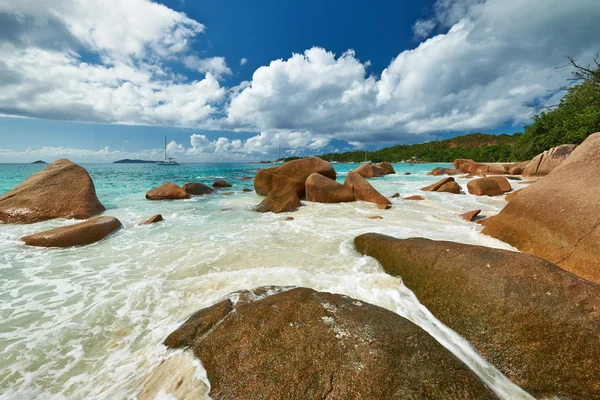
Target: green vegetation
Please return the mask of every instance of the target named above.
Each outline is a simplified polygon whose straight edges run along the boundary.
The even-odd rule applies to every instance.
[[[561,88],[567,92],[558,105],[543,108],[543,112],[535,116],[532,124],[524,127],[524,133],[511,135],[494,135],[477,133],[440,141],[411,145],[399,145],[370,152],[356,151],[337,154],[333,153],[319,156],[327,161],[352,162],[361,162],[366,158],[373,162],[389,161],[394,162],[405,160],[417,159],[427,162],[451,162],[457,158],[467,158],[482,162],[520,161],[527,160],[548,149],[563,144],[581,144],[591,133],[600,132],[600,64],[596,56],[593,66],[580,66],[573,59],[569,58],[576,84],[568,88]]]

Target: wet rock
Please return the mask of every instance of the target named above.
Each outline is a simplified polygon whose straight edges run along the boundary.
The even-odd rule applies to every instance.
[[[441,167],[437,167],[430,172],[426,175],[434,176],[449,175],[456,175],[460,173],[460,171],[456,169],[452,169]]]
[[[455,181],[453,177],[447,177],[431,185],[422,188],[420,189],[424,191],[441,192],[446,192],[456,194],[460,194],[461,188]]]
[[[391,198],[396,198],[400,197],[400,194],[397,192],[395,193],[394,194],[389,197]]]
[[[537,156],[526,166],[522,172],[523,176],[543,176],[548,174],[561,164],[575,149],[578,146],[569,144],[565,144],[547,150]]]
[[[370,164],[362,164],[354,171],[360,175],[364,178],[369,178],[385,176],[387,174],[385,170],[384,169],[377,166],[369,163]]]
[[[557,167],[549,174],[515,196],[498,215],[482,232],[508,243],[523,252],[532,254],[544,258],[581,277],[600,283],[600,200],[600,188],[598,171],[600,171],[600,132],[590,136]]]
[[[250,192],[254,192],[254,190],[245,188],[244,189],[243,187],[242,192],[247,192],[245,193]]]
[[[191,182],[193,183],[188,183],[186,184],[182,187],[185,192],[191,195],[196,196],[206,195],[214,193],[214,190],[206,185],[199,183]]]
[[[232,185],[224,180],[218,179],[216,180],[215,180],[212,186],[214,188],[232,187]]]
[[[292,187],[279,187],[279,188],[272,190],[269,194],[254,210],[258,212],[272,212],[276,213],[287,212],[291,212],[296,210],[301,206],[301,202],[296,194],[296,190]]]
[[[369,202],[381,205],[391,205],[391,202],[386,197],[382,195],[375,189],[360,175],[355,171],[351,170],[347,176],[344,185],[352,190],[355,199],[357,200]]]
[[[145,221],[144,224],[151,224],[163,221],[163,218],[161,214],[156,214]]]
[[[286,220],[284,221],[291,221],[295,219],[292,217],[288,217],[284,219]]]
[[[234,192],[221,192],[220,195],[225,196],[229,196],[234,194]]]
[[[396,173],[391,163],[387,162],[382,162],[378,164],[378,167],[384,170],[386,174],[387,175],[392,174],[396,174]]]
[[[249,176],[245,176],[239,179],[242,181],[246,181],[254,179],[253,178]]]
[[[509,193],[505,198],[506,201],[511,201],[516,195],[520,193],[523,189],[519,189]]]
[[[108,216],[94,218],[80,223],[48,230],[22,237],[21,239],[26,245],[42,247],[67,247],[88,245],[99,241],[122,226],[118,219]]]
[[[481,210],[474,210],[466,213],[460,214],[459,216],[467,221],[473,221],[481,212]]]
[[[492,176],[487,179],[492,179],[496,181],[498,184],[503,193],[506,193],[512,191],[512,188],[506,177],[502,176]]]
[[[367,218],[374,220],[380,220],[384,218],[381,216],[370,216]]]
[[[178,336],[177,347],[188,346],[201,361],[211,384],[210,397],[222,399],[393,399],[490,399],[497,398],[465,366],[422,329],[391,311],[340,295],[319,292],[306,288],[260,288],[253,291],[240,292],[232,295],[238,301],[234,304],[227,300],[194,315],[182,326],[184,333]]]
[[[328,203],[350,202],[355,201],[354,194],[352,188],[339,183],[318,173],[313,173],[306,179],[305,188],[306,200],[315,202]]]
[[[474,195],[481,196],[496,196],[503,195],[504,191],[500,187],[499,183],[495,179],[489,178],[480,178],[468,182],[467,186],[469,193]]]
[[[305,180],[313,173],[317,173],[334,180],[336,179],[336,172],[330,163],[317,157],[312,157],[290,161],[276,167],[259,170],[254,179],[254,186],[257,193],[264,196],[268,195],[271,190],[285,186],[289,186],[294,188],[298,197],[302,199],[305,195]]]
[[[49,165],[41,171],[33,174],[0,198],[0,221],[17,224],[28,224],[57,218],[74,219],[86,219],[105,211],[104,207],[97,198],[94,183],[85,169],[78,165],[66,159],[61,159]]]
[[[418,201],[425,200],[426,198],[422,196],[418,195],[411,195],[413,196],[404,197],[403,200],[407,200]]]
[[[166,183],[162,185],[151,190],[146,193],[146,199],[151,200],[166,200],[185,199],[189,199],[190,195],[181,187],[173,183]]]
[[[411,173],[409,172],[405,172],[404,175],[411,175]]]
[[[378,234],[364,234],[355,239],[355,247],[361,254],[375,257],[389,274],[402,277],[404,284],[415,293],[421,303],[443,323],[461,335],[478,351],[512,381],[537,398],[586,399],[600,399],[599,381],[600,369],[600,286],[576,277],[547,261],[530,255],[504,250],[417,238],[401,240]]]

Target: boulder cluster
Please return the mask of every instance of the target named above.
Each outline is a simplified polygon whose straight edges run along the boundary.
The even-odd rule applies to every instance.
[[[259,170],[254,179],[254,185],[256,193],[267,197],[254,209],[259,212],[273,212],[277,213],[294,211],[301,206],[301,199],[314,202],[327,203],[337,203],[357,201],[371,202],[383,208],[391,207],[391,202],[370,185],[365,179],[364,175],[381,176],[395,172],[389,163],[382,163],[377,166],[370,164],[364,164],[355,171],[350,171],[343,184],[336,182],[336,173],[331,163],[316,157],[311,157],[287,162],[280,166]],[[371,175],[372,171],[376,175]]]

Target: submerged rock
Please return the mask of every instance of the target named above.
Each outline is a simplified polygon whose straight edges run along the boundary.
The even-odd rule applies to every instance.
[[[474,220],[481,212],[481,210],[479,209],[477,210],[469,211],[469,212],[461,214],[459,216],[469,222]]]
[[[185,192],[191,195],[196,196],[206,195],[214,193],[214,190],[206,185],[205,185],[201,183],[191,182],[193,183],[188,183],[186,184],[182,187]]]
[[[402,240],[378,234],[371,233],[357,236],[354,243],[358,252],[376,258],[388,274],[401,277],[404,283],[439,320],[464,337],[478,351],[512,381],[537,398],[600,399],[600,286],[577,277],[549,262],[533,256],[509,251],[455,243],[416,238]]]
[[[290,161],[276,167],[259,170],[254,179],[254,185],[256,192],[260,195],[266,196],[273,190],[280,187],[289,186],[294,188],[298,197],[303,198],[305,194],[305,180],[313,173],[317,173],[334,180],[336,179],[336,173],[332,165],[328,162],[317,157],[311,157],[302,159]]]
[[[232,185],[224,180],[218,179],[216,180],[215,180],[212,186],[214,188],[232,187]]]
[[[118,219],[108,216],[104,216],[91,219],[87,221],[63,227],[56,228],[25,236],[20,239],[27,245],[42,247],[67,247],[88,245],[96,242],[102,239],[114,231],[121,227],[121,223]]]
[[[467,187],[470,194],[481,196],[497,196],[505,194],[501,188],[499,183],[495,179],[491,178],[481,178],[470,181],[467,183]]]
[[[149,224],[156,223],[164,220],[161,214],[156,214],[145,221],[144,224]]]
[[[413,196],[404,197],[403,200],[421,201],[426,199],[425,197],[418,195],[411,195]]]
[[[237,301],[225,300],[193,315],[164,342],[169,347],[189,347],[202,362],[211,385],[210,397],[222,399],[395,399],[492,399],[496,398],[467,367],[418,326],[388,310],[340,295],[319,292],[306,288],[287,289],[270,287],[235,293],[230,296]]]
[[[544,258],[581,277],[600,283],[600,186],[600,132],[590,136],[555,169],[549,174],[521,192],[513,198],[489,225],[482,232],[508,243],[521,251]]]
[[[355,201],[354,194],[351,187],[346,186],[339,183],[318,173],[312,173],[306,180],[305,184],[306,200],[309,201],[325,203],[331,203],[350,202]]]
[[[0,220],[6,223],[25,224],[40,222],[57,218],[74,219],[87,219],[106,210],[97,198],[94,183],[85,169],[78,165],[66,159],[61,159],[51,164],[39,172],[33,174],[0,198]]]
[[[382,195],[374,188],[359,174],[355,171],[351,170],[346,177],[344,185],[345,186],[352,190],[355,199],[357,200],[369,202],[379,205],[391,205],[391,202],[386,197]]]
[[[301,206],[301,203],[294,188],[288,187],[281,187],[271,191],[267,197],[255,208],[255,211],[260,212],[272,212],[277,213],[294,211]]]
[[[400,197],[400,194],[397,192],[393,194],[389,197],[392,198],[396,198]]]
[[[185,199],[189,199],[190,195],[181,187],[173,183],[168,182],[151,190],[146,193],[146,199],[151,200],[168,200]]]
[[[523,176],[543,176],[548,174],[556,168],[574,151],[577,146],[570,144],[564,144],[545,151],[537,156],[529,163],[527,165],[522,172]]]

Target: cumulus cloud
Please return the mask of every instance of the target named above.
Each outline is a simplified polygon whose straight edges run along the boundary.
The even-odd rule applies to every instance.
[[[183,61],[185,66],[190,69],[195,70],[199,72],[204,73],[210,72],[217,79],[221,79],[222,76],[231,75],[232,71],[227,65],[224,57],[215,57],[202,59],[196,56],[186,56]]]
[[[211,69],[221,74],[225,73],[219,60],[211,62],[204,79],[190,82],[170,72],[163,62],[176,60],[188,53],[190,43],[196,35],[204,31],[203,25],[163,5],[146,0],[116,0],[99,2],[92,7],[82,0],[66,0],[59,2],[33,0],[24,2],[0,1],[0,22],[4,23],[0,35],[0,85],[0,115],[19,116],[91,122],[195,127],[199,125],[212,126],[212,116],[225,98],[226,90],[219,85]],[[85,62],[90,58],[96,61]]]

